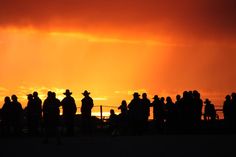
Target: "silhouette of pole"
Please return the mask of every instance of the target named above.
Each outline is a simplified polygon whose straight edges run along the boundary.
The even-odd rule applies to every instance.
[[[100,117],[103,122],[103,109],[101,104],[100,106]]]

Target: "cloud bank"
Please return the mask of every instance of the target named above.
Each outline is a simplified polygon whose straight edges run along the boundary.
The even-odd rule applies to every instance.
[[[176,0],[137,0],[133,1],[121,0],[56,0],[52,1],[44,0],[39,1],[33,0],[2,0],[0,7],[0,26],[3,27],[11,26],[18,27],[32,27],[45,30],[79,31],[102,35],[124,36],[124,34],[132,36],[152,37],[156,38],[165,36],[167,38],[184,38],[218,40],[236,40],[236,1],[232,0]]]

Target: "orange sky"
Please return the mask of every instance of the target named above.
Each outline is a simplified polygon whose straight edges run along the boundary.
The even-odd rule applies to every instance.
[[[96,105],[119,105],[122,99],[131,100],[133,91],[148,92],[150,99],[155,93],[161,96],[174,95],[185,90],[199,89],[204,98],[209,97],[215,103],[219,105],[223,100],[225,95],[234,91],[236,87],[236,71],[235,67],[236,53],[236,21],[235,2],[231,0],[225,1],[217,0],[213,2],[209,0],[201,0],[197,1],[189,0],[170,1],[152,0],[138,0],[134,1],[116,0],[93,0],[89,1],[81,0],[61,0],[49,1],[43,0],[39,2],[31,0],[2,0],[0,9],[0,103],[5,96],[16,93],[25,105],[25,95],[37,89],[43,98],[48,90],[53,90],[57,92],[59,97],[62,98],[62,94],[66,88],[71,89],[80,107],[81,92],[86,89],[90,91],[95,99]]]

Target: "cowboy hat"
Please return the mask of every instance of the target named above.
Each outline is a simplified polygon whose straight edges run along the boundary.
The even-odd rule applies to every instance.
[[[138,92],[136,92],[132,95],[135,97],[139,97],[140,96]]]
[[[85,95],[89,95],[91,93],[86,90],[81,94]]]
[[[72,93],[72,91],[71,93],[69,89],[67,89],[65,93],[62,94],[67,95],[71,95]]]

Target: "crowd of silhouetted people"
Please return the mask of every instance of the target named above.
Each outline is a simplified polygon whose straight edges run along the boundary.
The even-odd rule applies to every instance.
[[[156,94],[152,99],[154,100],[150,101],[147,97],[147,93],[143,93],[141,98],[139,93],[134,93],[133,98],[129,104],[124,99],[118,109],[122,112],[117,116],[112,108],[110,115],[109,121],[110,125],[110,130],[113,135],[127,134],[137,135],[145,133],[150,128],[150,108],[153,107],[153,119],[151,122],[153,124],[151,128],[158,131],[181,131],[185,130],[190,131],[199,130],[204,128],[206,130],[213,126],[217,129],[219,129],[219,116],[216,109],[214,104],[208,99],[202,100],[201,95],[198,91],[184,91],[182,95],[177,95],[174,102],[171,97],[160,97]],[[225,101],[223,105],[223,114],[224,118],[221,122],[221,129],[229,129],[235,131],[236,127],[236,93],[232,93],[232,95],[227,95]]]
[[[197,91],[185,91],[182,95],[177,95],[174,102],[171,97],[160,97],[156,95],[149,101],[147,94],[143,93],[141,97],[136,91],[133,95],[133,98],[128,104],[126,100],[123,100],[118,108],[121,113],[117,115],[113,109],[110,110],[110,116],[106,123],[100,123],[93,118],[91,114],[94,106],[93,100],[90,96],[90,92],[86,90],[82,93],[84,97],[81,101],[81,113],[79,121],[76,120],[77,107],[71,91],[67,89],[64,93],[65,97],[61,102],[57,97],[55,92],[48,91],[47,97],[43,102],[39,97],[37,92],[27,95],[28,101],[26,108],[24,110],[16,95],[12,95],[11,97],[5,97],[3,106],[0,112],[0,134],[3,136],[15,136],[24,134],[36,136],[39,135],[43,135],[46,144],[50,136],[55,136],[60,144],[61,134],[69,136],[73,136],[75,133],[75,126],[78,126],[76,123],[80,123],[79,128],[81,134],[92,134],[98,124],[103,127],[99,128],[108,128],[108,132],[113,135],[141,135],[147,132],[151,129],[159,131],[170,130],[179,130],[181,129],[192,130],[201,128],[203,124],[208,125],[216,123],[219,118],[214,105],[209,99],[203,101],[199,92]],[[224,124],[224,128],[231,129],[236,129],[236,93],[232,93],[232,95],[227,95],[223,106]],[[153,118],[150,122],[150,115],[153,114]],[[62,116],[60,113],[60,107],[62,107]],[[150,113],[150,108],[153,108],[153,113]],[[109,127],[104,127],[105,124]]]
[[[61,102],[56,96],[56,93],[50,91],[47,93],[47,97],[43,102],[39,97],[37,92],[27,95],[28,101],[26,108],[24,110],[16,95],[12,95],[11,97],[5,97],[3,106],[0,112],[0,134],[3,136],[14,136],[23,135],[25,130],[24,126],[26,126],[27,134],[35,136],[39,135],[43,135],[47,144],[49,137],[54,136],[56,137],[59,143],[60,143],[61,130],[65,129],[64,134],[70,136],[74,136],[75,126],[75,121],[77,109],[75,101],[69,89],[64,93],[65,97]],[[82,93],[85,97],[80,101],[82,101],[81,112],[81,130],[85,133],[90,133],[92,129],[91,111],[93,107],[93,99],[89,95],[91,94],[86,90]],[[60,113],[60,107],[62,107],[62,116]]]

